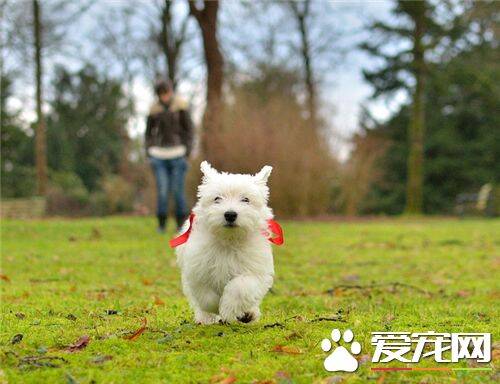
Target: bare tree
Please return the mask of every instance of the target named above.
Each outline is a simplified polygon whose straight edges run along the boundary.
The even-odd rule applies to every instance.
[[[300,46],[299,50],[301,55],[304,77],[305,86],[307,93],[307,103],[308,117],[313,127],[317,128],[317,95],[316,84],[312,64],[312,51],[310,43],[309,28],[307,24],[311,16],[311,12],[310,8],[311,0],[306,0],[301,2],[289,1],[290,8],[297,24],[298,30],[300,37]]]
[[[160,37],[158,41],[164,55],[168,70],[168,76],[175,88],[178,81],[177,72],[181,50],[187,37],[187,28],[189,20],[189,14],[182,20],[181,25],[178,31],[174,28],[172,12],[172,6],[173,2],[170,0],[164,0],[161,21],[162,28]]]
[[[201,138],[201,149],[204,155],[209,159],[216,143],[217,131],[221,129],[221,116],[223,108],[222,91],[224,76],[223,68],[224,66],[224,59],[222,55],[217,35],[217,20],[219,8],[219,1],[214,1],[204,0],[201,7],[198,6],[196,1],[189,1],[190,14],[195,18],[201,31],[204,50],[204,55],[206,66],[206,106],[202,122],[203,128]]]
[[[97,37],[99,42],[96,46],[95,55],[108,64],[107,71],[116,72],[118,66],[118,72],[130,81],[142,76],[149,80],[156,78],[169,78],[176,88],[182,79],[192,77],[193,67],[198,67],[200,63],[198,52],[192,47],[194,31],[189,22],[191,18],[186,3],[186,11],[182,10],[181,2],[169,0],[159,0],[144,3],[130,0],[126,4],[108,9],[100,15],[97,25],[98,32]],[[191,52],[195,51],[194,55],[182,55],[186,47],[192,48]]]

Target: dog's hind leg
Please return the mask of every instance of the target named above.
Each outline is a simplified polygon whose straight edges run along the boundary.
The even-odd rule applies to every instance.
[[[261,278],[254,276],[244,275],[246,276],[238,276],[232,279],[226,286],[220,301],[219,311],[222,321],[229,322],[240,321],[246,323],[256,321],[260,318],[260,313],[259,306],[264,296],[272,284],[272,276]]]

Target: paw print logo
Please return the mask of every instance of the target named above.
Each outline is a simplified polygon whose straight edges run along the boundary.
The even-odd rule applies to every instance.
[[[324,360],[324,366],[326,370],[331,372],[336,371],[354,372],[358,367],[358,362],[353,355],[358,355],[361,351],[361,345],[357,341],[353,341],[354,335],[352,331],[349,329],[344,332],[342,340],[346,343],[350,343],[350,352],[343,346],[338,346],[333,348],[333,352]],[[321,343],[321,347],[324,352],[330,352],[332,349],[332,344],[330,340],[325,338]],[[334,329],[331,334],[331,339],[337,344],[340,340],[342,335],[340,330]]]

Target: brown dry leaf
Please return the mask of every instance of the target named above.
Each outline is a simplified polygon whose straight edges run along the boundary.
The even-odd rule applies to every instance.
[[[83,349],[88,345],[90,341],[90,337],[88,335],[84,335],[79,338],[75,343],[65,348],[65,351],[70,352],[76,352]]]
[[[376,384],[383,384],[385,380],[386,375],[387,374],[383,373],[382,374],[377,380]]]
[[[371,356],[369,354],[365,354],[358,357],[357,356],[358,363],[362,365],[370,361],[371,361]]]
[[[468,297],[472,294],[470,292],[465,290],[462,290],[457,292],[457,296],[462,297]]]
[[[8,276],[4,274],[0,274],[0,279],[5,281],[7,282],[11,282],[10,278]]]
[[[223,380],[218,383],[220,384],[230,384],[235,383],[237,379],[233,376],[230,376],[228,377]]]
[[[145,286],[149,286],[153,284],[152,280],[148,279],[143,279],[142,282]]]
[[[500,349],[494,349],[492,353],[492,360],[494,360],[495,361],[500,359]]]
[[[340,297],[344,295],[345,291],[341,288],[335,288],[332,293],[334,295],[332,296]]]
[[[147,325],[147,318],[144,318],[142,322],[142,324],[140,328],[136,330],[133,334],[125,337],[125,338],[129,340],[134,341],[140,336],[143,334],[146,329]]]
[[[156,305],[163,305],[166,303],[162,300],[157,296],[155,296],[154,303]]]
[[[96,296],[96,299],[100,301],[105,299],[106,297],[106,293],[104,292],[98,292]]]
[[[212,384],[231,384],[236,382],[236,378],[233,376],[227,376],[220,374],[212,376],[209,382]]]
[[[224,376],[220,374],[219,374],[212,376],[209,381],[210,384],[213,384],[218,383],[225,378],[224,377]]]
[[[290,346],[276,345],[272,350],[272,352],[286,353],[289,354],[301,354],[303,353],[300,348],[299,348],[295,346]]]
[[[284,380],[289,381],[291,378],[290,374],[288,372],[282,371],[277,371],[275,375],[276,378],[280,381]]]
[[[394,314],[388,314],[387,316],[386,314],[385,320],[386,322],[390,322],[394,320],[395,318]]]

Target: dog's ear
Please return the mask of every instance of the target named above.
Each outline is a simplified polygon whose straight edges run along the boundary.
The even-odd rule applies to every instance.
[[[271,173],[273,168],[271,166],[267,165],[266,165],[254,176],[256,180],[257,183],[262,184],[266,184],[269,177]]]
[[[216,176],[218,173],[207,161],[203,161],[200,165],[200,168],[204,176],[203,181],[206,181],[212,177]]]

